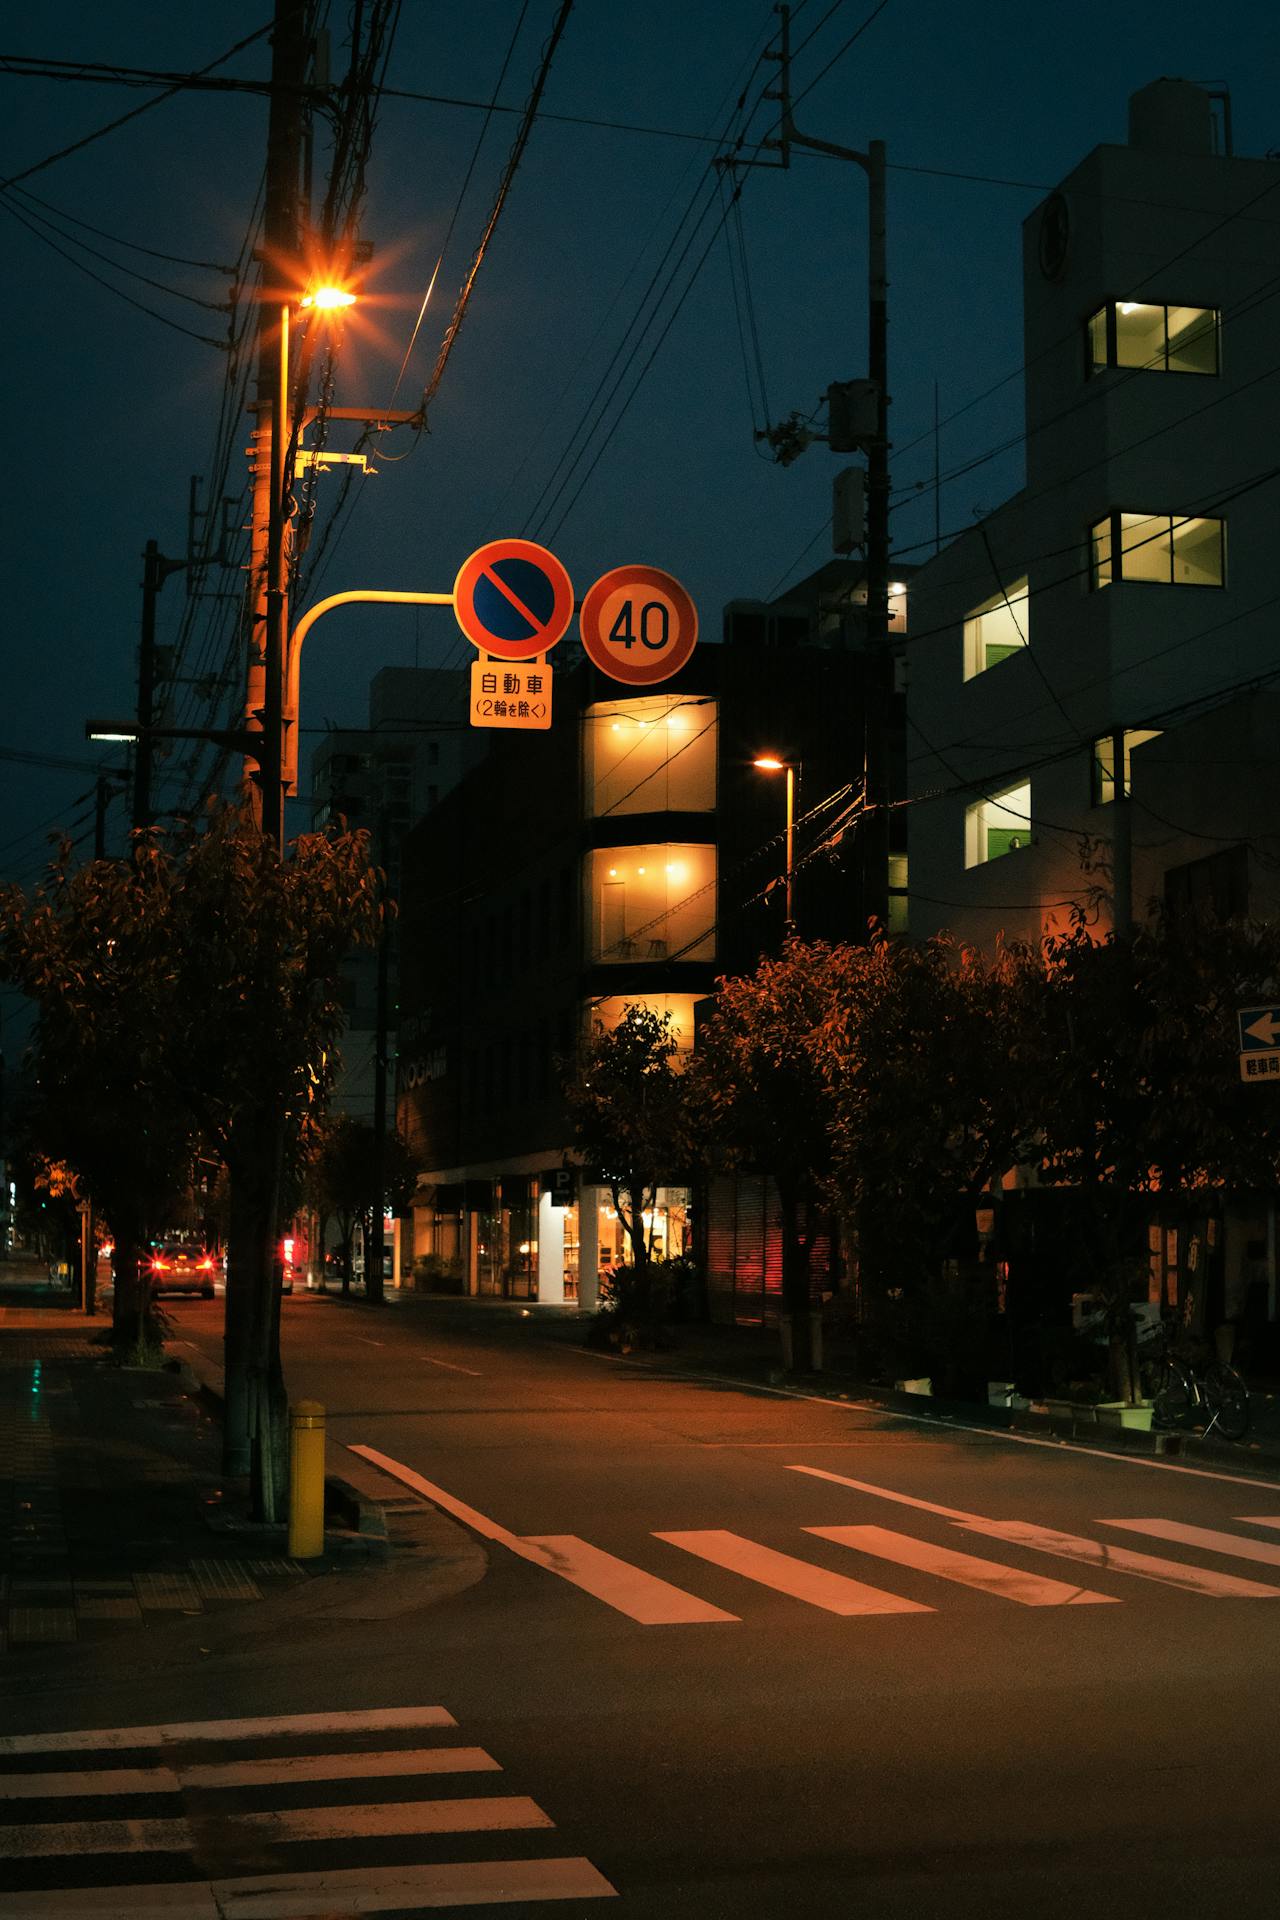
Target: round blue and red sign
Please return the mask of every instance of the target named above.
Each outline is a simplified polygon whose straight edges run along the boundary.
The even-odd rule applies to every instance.
[[[573,616],[573,587],[564,565],[545,548],[524,539],[511,538],[488,543],[470,555],[459,571],[453,591],[455,616],[465,637],[487,654],[510,660],[526,660],[547,653],[566,633]]]

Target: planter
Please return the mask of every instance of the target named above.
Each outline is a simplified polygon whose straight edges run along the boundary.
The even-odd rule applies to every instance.
[[[932,1396],[932,1384],[930,1376],[912,1379],[906,1379],[895,1381],[895,1391],[924,1396]]]
[[[1046,1398],[1042,1404],[1043,1410],[1050,1418],[1073,1426],[1097,1424],[1097,1404],[1093,1402],[1080,1402],[1059,1398]]]
[[[1122,1429],[1150,1431],[1152,1424],[1153,1402],[1143,1402],[1132,1404],[1121,1402],[1099,1403],[1096,1410],[1098,1422],[1101,1426],[1117,1430]]]
[[[1016,1388],[1016,1383],[1009,1381],[987,1381],[987,1402],[990,1407],[1010,1409],[1013,1405]]]

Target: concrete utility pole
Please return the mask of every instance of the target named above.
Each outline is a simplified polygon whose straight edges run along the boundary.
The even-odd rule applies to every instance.
[[[133,828],[140,831],[152,826],[154,817],[151,795],[153,764],[153,744],[156,737],[155,699],[157,658],[155,637],[157,598],[168,576],[187,567],[190,561],[169,559],[160,552],[157,541],[147,541],[144,551],[143,599],[138,674],[137,720],[138,734],[135,749],[133,799]]]
[[[890,553],[889,537],[888,334],[886,218],[886,151],[883,141],[870,141],[865,152],[800,134],[792,118],[790,79],[789,6],[780,7],[779,88],[769,95],[781,105],[779,139],[765,143],[779,148],[782,165],[789,166],[792,145],[853,162],[866,173],[869,193],[868,323],[868,377],[875,413],[871,431],[860,442],[866,453],[866,526],[865,541],[867,670],[864,690],[863,753],[867,815],[861,826],[864,912],[886,923],[888,910],[891,781],[888,736],[895,682],[889,615]]]
[[[384,1264],[389,1020],[390,1006],[389,984],[391,933],[387,910],[390,894],[388,879],[391,834],[388,810],[384,802],[380,816],[379,857],[383,872],[383,918],[378,939],[376,983],[373,1134],[374,1148],[375,1199],[371,1219],[371,1234],[365,1257],[365,1298],[380,1302],[384,1296]]]
[[[261,729],[262,745],[256,768],[256,788],[249,786],[255,816],[264,835],[283,842],[283,671],[288,623],[287,563],[285,553],[286,454],[289,435],[288,335],[290,300],[297,292],[303,91],[306,76],[305,0],[275,0],[261,262],[264,276],[258,326],[257,422],[254,433],[250,585],[253,611],[245,722]],[[255,770],[251,759],[245,772],[252,783]]]

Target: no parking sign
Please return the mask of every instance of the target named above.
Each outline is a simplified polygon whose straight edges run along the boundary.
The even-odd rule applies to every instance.
[[[573,587],[565,568],[553,554],[535,543],[515,537],[486,543],[465,561],[455,581],[453,600],[456,619],[465,637],[486,654],[508,660],[529,660],[547,653],[567,632],[573,613]]]

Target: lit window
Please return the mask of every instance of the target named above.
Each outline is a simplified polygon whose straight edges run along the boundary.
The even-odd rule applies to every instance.
[[[1025,575],[971,611],[964,621],[964,679],[969,679],[1008,658],[1027,646],[1029,630],[1029,585]]]
[[[1026,847],[1030,840],[1031,787],[1028,781],[994,794],[984,796],[966,808],[966,867],[974,867]]]
[[[1115,773],[1114,734],[1107,734],[1094,741],[1092,757],[1092,804],[1097,805],[1111,804],[1115,797]],[[1160,730],[1142,729],[1126,729],[1124,733],[1123,752],[1123,798],[1129,798],[1131,791],[1131,757],[1134,749],[1159,736]]]
[[[1219,370],[1219,341],[1220,315],[1216,309],[1111,300],[1090,317],[1087,326],[1089,368],[1095,372],[1108,367],[1215,375]]]
[[[717,707],[715,701],[671,694],[632,699],[620,698],[589,707],[583,718],[587,817],[670,811],[712,812],[716,802]]]
[[[1220,587],[1225,583],[1225,522],[1215,518],[1161,514],[1151,515],[1114,509],[1090,529],[1092,585],[1100,588],[1117,580]]]
[[[616,1027],[627,1008],[635,1006],[659,1015],[671,1014],[672,1030],[680,1054],[691,1052],[694,1044],[694,1009],[696,1002],[706,996],[688,993],[662,995],[638,994],[605,997],[592,1003],[588,1011],[587,1032],[598,1029],[608,1034]]]
[[[605,964],[661,963],[670,960],[707,960],[715,958],[716,884],[716,849],[711,845],[670,843],[598,850],[588,856],[588,884],[590,903],[589,960]]]

